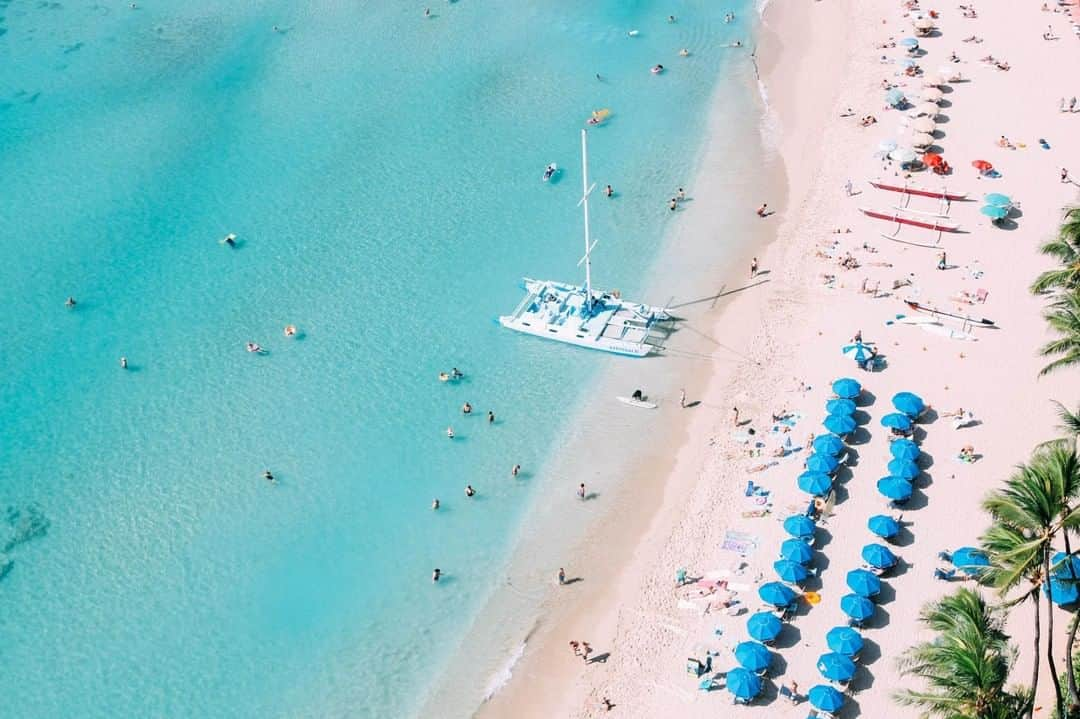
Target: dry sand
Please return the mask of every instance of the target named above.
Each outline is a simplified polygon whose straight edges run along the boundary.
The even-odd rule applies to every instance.
[[[972,409],[982,423],[957,431],[943,418],[920,425],[920,444],[930,461],[903,516],[909,530],[896,548],[902,568],[885,580],[877,615],[864,633],[867,642],[844,716],[917,716],[891,702],[890,693],[901,685],[894,659],[923,634],[915,618],[923,603],[953,588],[932,578],[938,551],[975,543],[987,520],[978,507],[981,497],[1055,430],[1054,398],[1074,405],[1078,395],[1075,373],[1036,379],[1043,362],[1035,349],[1048,338],[1040,314],[1043,304],[1025,289],[1048,262],[1036,248],[1054,232],[1064,206],[1076,200],[1077,187],[1058,180],[1063,165],[1080,177],[1080,113],[1059,113],[1058,99],[1080,93],[1070,68],[1080,67],[1080,44],[1065,14],[1041,12],[1038,3],[978,3],[978,19],[964,19],[955,7],[938,7],[940,36],[924,39],[921,64],[928,73],[948,64],[971,80],[947,87],[938,144],[955,169],[947,184],[977,201],[953,204],[949,214],[967,233],[938,237],[930,231],[905,227],[898,238],[946,251],[950,270],[936,271],[938,250],[883,239],[895,226],[861,216],[856,207],[890,208],[902,196],[871,189],[863,180],[879,175],[900,179],[874,155],[880,140],[897,137],[905,113],[883,109],[884,78],[917,96],[922,82],[899,75],[899,48],[877,49],[879,43],[912,35],[904,9],[894,1],[773,2],[766,12],[767,31],[757,52],[787,172],[787,199],[769,219],[778,239],[759,257],[768,282],[729,297],[713,334],[757,359],[718,369],[696,409],[650,524],[633,538],[628,562],[604,568],[605,581],[573,590],[532,640],[510,683],[479,712],[484,716],[547,717],[607,715],[599,701],[606,696],[616,705],[611,716],[716,716],[732,704],[726,691],[703,693],[685,669],[686,658],[720,649],[715,669],[736,665],[724,647],[745,638],[745,618],[678,606],[693,589],[675,590],[673,573],[682,566],[694,574],[737,567],[741,558],[720,548],[727,530],[748,533],[758,540],[742,575],[732,578],[751,612],[760,605],[753,586],[759,574],[769,581],[783,533],[778,520],[807,499],[794,485],[806,452],[796,453],[760,473],[746,470],[767,461],[776,440],[766,439],[766,457],[755,459],[733,436],[731,405],[766,437],[771,413],[786,409],[802,416],[790,434],[796,447],[819,428],[832,378],[856,376],[871,397],[852,468],[841,472],[836,509],[819,538],[820,605],[805,607],[779,639],[770,678],[758,705],[738,711],[763,716],[805,717],[809,705],[794,707],[775,698],[778,685],[796,681],[803,692],[820,681],[815,666],[828,628],[844,622],[839,607],[847,571],[860,565],[859,549],[872,540],[865,519],[886,509],[874,486],[888,460],[886,432],[878,423],[898,390],[916,391],[939,412]],[[947,338],[885,321],[908,310],[900,300],[909,296],[950,311],[995,319],[998,329],[976,329],[977,342]],[[888,368],[872,375],[858,370],[839,350],[859,330],[884,353]],[[978,211],[985,192],[1004,192],[1019,201],[1022,214],[1011,229],[995,229]],[[749,479],[772,491],[773,515],[744,519],[742,491]],[[1026,611],[1009,621],[1021,651],[1015,679],[1026,682],[1031,670],[1030,619]],[[862,265],[850,271],[815,253],[835,240]],[[566,647],[569,640],[587,640],[606,661],[586,665]],[[998,179],[979,179],[970,162],[987,159],[1003,172]],[[981,288],[989,291],[987,302],[970,306],[949,299]],[[963,444],[973,444],[982,458],[969,466],[953,459]],[[990,54],[1012,64],[1006,73],[978,60]],[[877,299],[859,291],[864,279],[883,288]],[[913,199],[910,207],[932,213],[935,200]],[[940,188],[940,179],[918,172],[914,182]],[[1018,147],[1014,151],[996,146],[1003,133]],[[892,281],[905,278],[914,285],[892,293]],[[866,129],[857,120],[869,113],[879,121]],[[832,289],[821,282],[825,273],[838,276]],[[858,195],[848,198],[843,187],[850,179]],[[1041,39],[1049,24],[1060,40]],[[978,44],[961,42],[973,34],[985,40]],[[574,572],[591,576],[589,563]],[[850,106],[856,117],[839,117]]]

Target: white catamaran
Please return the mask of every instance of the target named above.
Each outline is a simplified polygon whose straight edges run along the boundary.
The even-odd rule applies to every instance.
[[[665,309],[627,301],[620,298],[617,292],[594,291],[591,284],[591,252],[596,243],[590,239],[588,200],[596,184],[589,186],[586,131],[582,130],[583,197],[578,204],[583,207],[585,252],[578,264],[585,267],[585,287],[559,282],[524,278],[523,284],[527,294],[512,314],[499,317],[500,325],[513,330],[582,347],[642,358],[657,349],[663,337],[658,324],[672,319]]]

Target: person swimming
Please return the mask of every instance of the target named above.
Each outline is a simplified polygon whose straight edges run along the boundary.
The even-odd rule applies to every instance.
[[[687,48],[684,48],[680,49],[679,54],[682,57],[688,57],[690,53],[688,49]]]
[[[123,370],[128,368],[128,361],[125,355],[120,358],[120,366]]]
[[[605,186],[604,192],[605,196],[609,197],[610,198],[613,196],[614,192],[613,187],[609,184]]]
[[[436,583],[440,580],[441,574],[441,569],[435,568],[432,574],[432,583]]]
[[[465,489],[465,495],[470,498],[475,496],[476,492],[474,488],[469,483]]]
[[[459,371],[457,367],[453,367],[450,374],[451,378],[456,380],[464,377],[463,373]]]
[[[276,483],[276,480],[271,471],[267,469],[264,471],[263,476],[264,479],[272,483]]]
[[[452,426],[448,426],[446,430],[446,434],[448,438],[452,440],[455,436],[453,431]]]
[[[489,424],[491,424],[495,422],[495,415],[493,411],[489,410],[487,414],[487,419]]]
[[[463,414],[468,415],[472,413],[472,406],[469,402],[465,402],[462,408]]]
[[[521,465],[519,464],[515,464],[511,471],[511,475],[516,478],[519,474],[521,469]]]
[[[252,342],[246,342],[246,350],[251,353],[261,353],[264,351],[259,344]]]
[[[226,237],[221,240],[220,243],[232,247],[236,247],[236,237],[235,233],[229,233]]]
[[[438,498],[434,498],[431,506],[432,510],[438,510],[440,507],[440,501]]]
[[[664,70],[664,66],[661,64],[657,64],[651,68],[651,74],[661,74]]]
[[[284,335],[287,337],[294,337],[297,333],[297,329],[295,325],[289,324],[284,329]]]

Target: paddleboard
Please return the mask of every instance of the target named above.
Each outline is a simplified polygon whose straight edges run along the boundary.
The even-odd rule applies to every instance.
[[[960,331],[937,323],[931,324],[919,324],[920,329],[935,334],[946,337],[951,339],[975,341],[977,338],[972,334]]]
[[[621,396],[617,396],[616,399],[617,399],[625,404],[641,408],[652,409],[656,409],[658,404],[642,400],[638,400],[631,397]]]
[[[937,320],[930,316],[904,316],[895,318],[895,322],[900,323],[917,325],[934,324],[940,324]]]

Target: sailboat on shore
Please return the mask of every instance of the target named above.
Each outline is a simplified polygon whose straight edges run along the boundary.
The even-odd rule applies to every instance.
[[[502,326],[519,332],[578,346],[628,356],[643,357],[658,349],[663,338],[660,325],[672,319],[666,309],[623,300],[617,291],[606,292],[593,289],[591,279],[591,253],[596,243],[590,238],[588,201],[595,186],[588,183],[587,132],[581,130],[582,149],[583,195],[579,203],[584,213],[584,255],[578,264],[585,264],[585,286],[548,280],[522,279],[526,295],[511,314],[498,317]]]

